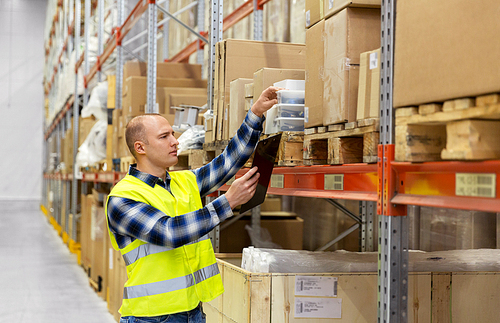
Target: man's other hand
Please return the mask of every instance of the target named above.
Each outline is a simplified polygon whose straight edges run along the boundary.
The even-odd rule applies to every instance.
[[[277,94],[276,92],[283,89],[284,88],[274,87],[271,86],[264,90],[261,94],[259,98],[255,102],[251,108],[251,111],[256,115],[260,117],[262,117],[264,113],[265,112],[270,109],[273,105],[277,104]]]
[[[258,182],[260,175],[257,171],[257,167],[252,167],[246,174],[234,181],[231,185],[229,189],[225,194],[226,198],[230,205],[231,209],[232,209],[247,202],[252,198],[255,193]]]

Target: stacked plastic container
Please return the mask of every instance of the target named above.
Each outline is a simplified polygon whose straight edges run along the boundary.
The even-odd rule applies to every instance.
[[[286,89],[277,92],[278,104],[274,105],[267,113],[266,119],[265,134],[271,134],[283,131],[304,131],[304,114],[305,92],[305,80],[284,80],[273,84],[274,86]]]

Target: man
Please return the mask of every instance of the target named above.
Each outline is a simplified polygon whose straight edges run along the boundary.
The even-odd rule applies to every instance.
[[[156,113],[134,117],[126,127],[126,142],[137,163],[131,166],[127,175],[110,192],[106,206],[109,234],[113,247],[121,252],[127,267],[128,280],[125,285],[121,310],[121,322],[206,322],[200,302],[207,302],[222,294],[223,288],[212,246],[207,234],[217,225],[232,215],[232,209],[246,202],[254,195],[259,177],[256,166],[234,182],[226,193],[203,207],[200,198],[213,192],[229,180],[245,163],[255,148],[262,130],[263,113],[277,103],[276,92],[279,88],[271,87],[264,90],[247,115],[236,135],[229,143],[224,152],[210,163],[198,169],[168,173],[167,168],[177,163],[177,141],[170,125],[166,119]]]

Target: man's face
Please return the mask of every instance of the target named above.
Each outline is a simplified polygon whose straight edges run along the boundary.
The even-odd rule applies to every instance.
[[[146,134],[148,142],[144,147],[148,160],[154,165],[162,168],[166,170],[169,167],[173,166],[178,163],[177,150],[177,146],[179,143],[175,137],[173,130],[168,121],[163,117],[159,116],[155,116],[146,119],[144,122],[146,129]]]

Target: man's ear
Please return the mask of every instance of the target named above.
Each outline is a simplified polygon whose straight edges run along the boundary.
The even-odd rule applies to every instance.
[[[135,150],[137,154],[142,155],[146,154],[145,153],[145,144],[141,141],[135,141],[134,146],[134,150]]]

